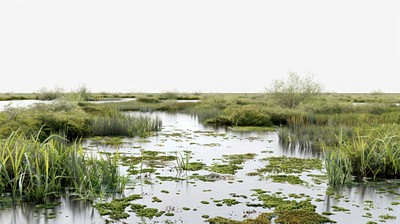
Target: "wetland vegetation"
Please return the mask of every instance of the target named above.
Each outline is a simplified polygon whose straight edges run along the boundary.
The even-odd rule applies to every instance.
[[[323,93],[321,85],[309,78],[303,79],[292,73],[287,80],[275,82],[266,93],[238,94],[219,94],[166,92],[149,94],[141,93],[91,93],[84,85],[68,94],[57,88],[50,90],[42,89],[32,94],[0,94],[0,100],[39,100],[34,104],[22,107],[5,106],[0,113],[0,209],[0,214],[27,203],[51,205],[53,210],[65,196],[86,200],[96,211],[100,222],[166,223],[180,222],[187,223],[192,217],[195,222],[222,223],[344,223],[349,219],[358,223],[395,223],[399,214],[395,208],[400,202],[399,182],[400,172],[400,94],[371,93],[365,94]],[[351,189],[368,192],[367,196],[356,200]],[[50,209],[45,219],[60,221]]]

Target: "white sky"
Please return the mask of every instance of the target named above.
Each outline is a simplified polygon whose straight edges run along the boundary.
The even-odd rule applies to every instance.
[[[400,92],[400,0],[232,0],[72,0],[0,0],[0,92],[33,92],[43,87],[51,88],[58,86],[68,91],[84,83],[93,91],[124,92],[159,92],[176,90],[182,92],[262,92],[273,80],[285,77],[288,71],[295,71],[302,75],[311,73],[328,91],[341,92],[369,92],[380,89],[384,92]]]

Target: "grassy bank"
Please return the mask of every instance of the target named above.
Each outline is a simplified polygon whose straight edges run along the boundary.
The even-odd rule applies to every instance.
[[[124,114],[114,107],[110,107],[85,103],[80,103],[72,101],[64,101],[60,100],[49,104],[36,104],[30,107],[24,108],[8,108],[0,113],[0,136],[7,137],[14,131],[21,130],[28,135],[32,135],[41,130],[39,138],[43,139],[54,133],[63,135],[72,140],[78,138],[93,135],[107,135],[116,136],[114,135],[127,136],[144,135],[152,131],[156,131],[161,127],[161,122],[157,119],[140,116],[141,117],[131,117]]]

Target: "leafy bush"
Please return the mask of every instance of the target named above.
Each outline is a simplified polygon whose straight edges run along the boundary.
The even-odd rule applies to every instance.
[[[274,98],[280,105],[284,107],[291,108],[297,107],[301,103],[307,101],[322,92],[322,86],[320,83],[316,82],[310,77],[301,77],[293,72],[289,72],[288,76],[286,80],[274,80],[273,84],[269,87],[268,92],[271,93]]]
[[[38,101],[39,100],[52,100],[57,99],[63,97],[63,90],[60,88],[57,87],[53,89],[55,90],[49,90],[45,88],[42,88],[36,93]]]

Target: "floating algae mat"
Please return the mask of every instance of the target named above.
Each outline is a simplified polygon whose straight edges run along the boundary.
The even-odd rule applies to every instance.
[[[84,145],[91,152],[117,154],[121,157],[120,170],[129,176],[126,190],[120,195],[107,195],[94,202],[77,201],[72,198],[65,197],[60,199],[61,204],[47,208],[24,204],[12,206],[6,196],[0,202],[0,223],[28,224],[33,223],[65,224],[70,223],[239,223],[249,224],[258,223],[400,223],[400,182],[392,180],[334,188],[327,187],[327,178],[319,151],[286,148],[280,145],[277,134],[270,131],[237,131],[241,129],[220,128],[202,125],[196,116],[176,113],[154,112],[145,115],[156,116],[162,120],[163,124],[162,130],[148,138],[98,138],[85,140]]]

